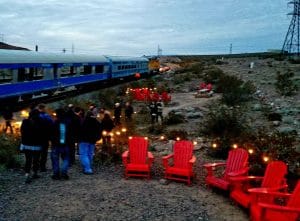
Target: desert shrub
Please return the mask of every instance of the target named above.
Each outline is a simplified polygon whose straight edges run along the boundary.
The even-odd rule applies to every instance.
[[[196,77],[201,77],[202,75],[202,73],[204,69],[204,63],[202,62],[199,62],[192,64],[189,68],[188,70],[192,72]]]
[[[276,77],[276,81],[275,86],[277,91],[282,95],[286,96],[290,96],[296,92],[298,88],[297,87],[297,86],[292,79],[294,77],[294,73],[292,72],[288,72],[284,74],[282,74],[279,72],[277,72]]]
[[[214,149],[209,149],[209,154],[216,157],[226,158],[229,149],[231,144],[238,141],[236,139],[240,139],[246,135],[244,135],[248,129],[247,121],[246,116],[244,113],[245,109],[234,107],[229,107],[225,105],[217,103],[213,103],[213,104],[209,106],[209,111],[203,123],[201,123],[200,134],[210,137],[218,143],[219,143],[218,148]]]
[[[21,165],[21,161],[19,155],[19,150],[20,140],[17,138],[13,136],[8,136],[3,134],[3,135],[0,136],[0,141],[1,145],[0,152],[0,166],[1,166],[5,168],[15,168],[20,166]]]
[[[181,114],[177,113],[174,111],[170,111],[167,116],[166,116],[164,120],[164,124],[168,125],[172,125],[181,123],[185,122],[185,117]]]
[[[203,75],[203,80],[207,83],[211,83],[215,85],[219,85],[219,83],[221,79],[225,75],[223,71],[221,69],[217,68],[212,68],[207,70],[206,69],[204,76]]]
[[[238,105],[243,102],[249,101],[252,97],[254,92],[255,92],[255,86],[249,81],[245,82],[237,78],[236,76],[225,75],[220,79],[220,83],[218,86],[218,90],[223,93],[222,96],[222,102],[227,105],[234,106],[234,105]]]

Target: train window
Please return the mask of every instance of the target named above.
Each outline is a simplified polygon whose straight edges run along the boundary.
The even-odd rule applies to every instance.
[[[95,68],[95,72],[98,73],[103,73],[104,71],[104,66],[102,65],[96,65]]]
[[[0,83],[10,82],[12,79],[12,70],[10,69],[0,69]]]
[[[43,75],[44,71],[43,68],[33,68],[32,73],[33,71],[32,76],[32,77],[35,81],[36,80],[42,79],[44,74]]]
[[[26,72],[25,68],[19,68],[18,71],[18,81],[21,82],[25,81],[26,79]]]
[[[84,75],[91,74],[92,72],[92,66],[88,65],[83,65],[85,66],[81,66],[80,69],[80,73]]]

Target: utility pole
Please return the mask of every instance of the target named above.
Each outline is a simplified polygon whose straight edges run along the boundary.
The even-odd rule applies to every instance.
[[[232,42],[230,45],[229,53],[231,56],[232,52]]]
[[[158,44],[158,47],[157,54],[159,58],[162,54],[162,50]]]
[[[286,35],[282,49],[282,53],[297,54],[298,57],[300,53],[300,0],[293,0],[289,2],[288,3],[288,4],[293,5],[294,10],[291,13],[287,14],[292,16],[292,17],[290,25]]]

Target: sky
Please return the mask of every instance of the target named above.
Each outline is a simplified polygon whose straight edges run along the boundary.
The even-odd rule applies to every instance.
[[[34,50],[35,45],[39,45],[39,51],[61,53],[65,47],[67,53],[140,56],[145,55],[157,55],[158,45],[162,50],[162,55],[216,54],[228,54],[232,43],[232,53],[263,52],[269,49],[281,49],[291,20],[287,14],[294,9],[287,5],[288,0],[142,0],[13,0],[0,0],[0,39],[6,43],[24,47]]]

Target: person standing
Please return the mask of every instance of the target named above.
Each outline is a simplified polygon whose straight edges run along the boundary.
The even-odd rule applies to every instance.
[[[103,144],[110,144],[111,140],[111,136],[110,133],[113,129],[114,127],[114,123],[111,117],[109,112],[107,111],[105,111],[104,114],[104,116],[101,122],[101,124],[103,132],[102,136],[103,140]]]
[[[129,102],[126,102],[125,107],[125,112],[124,110],[125,114],[125,120],[130,121],[131,121],[132,118],[132,114],[134,113],[134,110],[132,106]]]
[[[51,156],[52,166],[53,172],[52,179],[57,180],[61,178],[62,179],[68,180],[69,179],[68,172],[70,153],[68,145],[71,143],[71,137],[70,122],[66,116],[66,112],[62,109],[57,109],[56,112],[56,119],[54,122],[53,129],[51,135],[51,141],[52,147]],[[60,172],[60,170],[60,157],[62,160],[62,167]]]
[[[158,119],[159,117],[162,125],[163,119],[163,101],[162,103],[161,99],[156,103],[157,109],[156,122],[158,122]]]
[[[26,178],[25,183],[30,183],[33,179],[41,177],[38,175],[39,161],[40,152],[42,148],[43,141],[42,138],[41,140],[43,131],[41,130],[42,126],[41,120],[39,116],[39,114],[40,114],[38,110],[34,109],[30,113],[28,118],[23,120],[21,126],[20,130],[21,134],[21,145],[20,150],[25,152],[25,176]],[[30,174],[31,168],[33,171],[33,175],[31,178]]]
[[[121,118],[122,108],[120,104],[121,103],[115,103],[114,111],[114,115],[115,125],[117,126],[121,124]]]
[[[13,134],[13,129],[11,123],[11,122],[13,119],[13,113],[7,106],[6,108],[3,113],[4,114],[2,114],[5,121],[5,124],[4,133],[6,133],[8,128],[10,129],[10,133]]]
[[[43,142],[42,147],[40,159],[40,171],[42,172],[46,172],[47,170],[47,166],[46,168],[48,153],[49,143],[50,139],[49,128],[52,128],[53,124],[53,120],[50,115],[46,112],[46,105],[44,104],[39,104],[37,108],[40,113],[40,117],[42,122],[42,126],[41,130],[43,131],[42,136],[41,138]]]
[[[87,111],[87,112],[82,125],[79,140],[79,147],[80,161],[83,169],[83,173],[86,174],[93,174],[92,163],[93,163],[93,159],[95,148],[95,144],[101,137],[101,133],[102,131],[100,122],[96,119],[97,116],[93,110],[92,110]]]
[[[157,110],[157,106],[155,102],[153,100],[149,105],[151,120],[151,124],[154,124],[155,120],[156,122]]]

